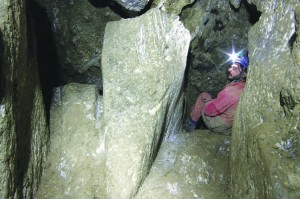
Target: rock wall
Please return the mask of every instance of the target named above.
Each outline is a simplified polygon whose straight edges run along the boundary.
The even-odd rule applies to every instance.
[[[300,173],[299,168],[300,164],[299,151],[299,119],[300,115],[299,108],[299,58],[296,57],[299,53],[299,43],[298,32],[299,21],[295,22],[299,15],[295,8],[299,9],[299,2],[293,1],[252,1],[262,13],[260,19],[250,30],[248,38],[249,42],[249,51],[250,63],[246,88],[237,113],[232,136],[231,159],[231,183],[230,185],[233,198],[300,198]]]
[[[138,18],[122,20],[118,22],[109,22],[106,27],[102,55],[102,66],[104,82],[104,116],[106,140],[106,169],[108,193],[110,198],[132,198],[145,178],[156,155],[158,146],[164,135],[169,136],[179,128],[181,119],[182,97],[181,89],[190,39],[189,33],[175,15],[169,15],[157,9],[153,9]]]
[[[46,155],[49,135],[46,122],[46,119],[36,60],[36,53],[34,31],[30,16],[26,11],[26,1],[22,0],[18,1],[4,0],[0,2],[0,42],[1,78],[0,123],[0,198],[33,198],[38,186]]]

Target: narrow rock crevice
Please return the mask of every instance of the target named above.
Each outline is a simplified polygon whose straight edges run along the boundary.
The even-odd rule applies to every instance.
[[[51,27],[51,23],[47,15],[47,11],[36,3],[35,1],[29,1],[30,11],[35,24],[35,31],[37,47],[37,60],[40,79],[41,85],[48,121],[49,121],[51,100],[53,96],[53,88],[61,84],[61,81],[59,77],[59,73],[61,72],[57,54],[53,32]]]

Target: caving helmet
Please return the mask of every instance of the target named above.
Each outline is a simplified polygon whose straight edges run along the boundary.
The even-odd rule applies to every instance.
[[[247,56],[239,56],[241,57],[237,57],[237,58],[233,60],[233,63],[238,63],[243,66],[244,69],[248,68],[249,62],[249,60]]]
[[[232,63],[238,63],[240,66],[242,70],[239,75],[240,76],[237,76],[233,79],[231,80],[237,82],[244,80],[245,80],[246,76],[245,73],[247,73],[247,69],[249,64],[249,61],[248,56],[244,55],[239,55],[241,56],[238,56],[232,59]]]

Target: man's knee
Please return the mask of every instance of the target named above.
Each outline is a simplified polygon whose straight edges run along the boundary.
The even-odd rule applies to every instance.
[[[204,103],[205,103],[209,100],[212,100],[212,96],[208,93],[206,92],[202,92],[199,96]]]

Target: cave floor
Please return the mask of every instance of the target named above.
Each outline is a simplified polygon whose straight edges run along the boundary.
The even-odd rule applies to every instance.
[[[230,136],[226,136],[215,134],[213,134],[206,130],[196,130],[195,132],[189,133],[182,132],[163,142],[161,148],[153,165],[149,173],[135,198],[152,199],[158,199],[181,198],[188,199],[192,198],[209,199],[224,199],[229,198],[228,194],[229,162]]]

